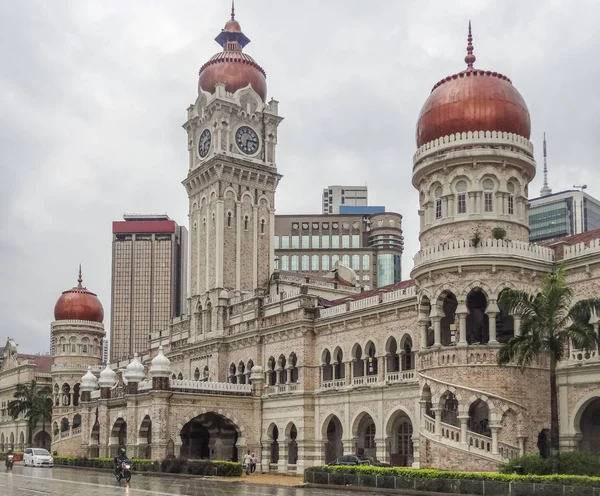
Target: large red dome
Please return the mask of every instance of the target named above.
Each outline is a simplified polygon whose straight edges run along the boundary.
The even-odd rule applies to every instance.
[[[529,139],[531,129],[530,116],[525,101],[507,77],[495,72],[473,69],[475,58],[472,52],[470,25],[466,60],[468,66],[466,70],[446,78],[436,84],[421,110],[417,124],[416,135],[417,147],[439,138],[457,133],[473,131],[496,131],[513,133]]]
[[[251,41],[242,33],[240,25],[234,18],[235,14],[232,9],[232,16],[221,32],[215,39],[223,48],[222,52],[216,54],[199,69],[199,89],[212,93],[215,93],[215,84],[221,82],[226,84],[225,90],[232,93],[250,85],[258,95],[266,102],[267,92],[266,73],[250,56],[242,52],[244,46]]]
[[[88,290],[82,284],[81,271],[79,272],[78,285],[69,290],[63,292],[56,303],[54,310],[54,317],[56,321],[65,320],[81,320],[103,323],[104,311],[102,305],[96,294]]]

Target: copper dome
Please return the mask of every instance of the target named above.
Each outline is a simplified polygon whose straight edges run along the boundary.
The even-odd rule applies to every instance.
[[[470,22],[466,60],[467,70],[447,77],[436,84],[421,110],[416,129],[416,143],[420,146],[441,137],[458,133],[473,131],[496,131],[513,133],[529,139],[531,129],[530,116],[525,101],[507,77],[496,72],[473,69],[473,64],[476,60],[473,51]]]
[[[243,48],[251,41],[243,33],[239,24],[235,19],[235,13],[232,7],[232,16],[215,40],[223,47],[223,51],[215,55],[200,68],[199,75],[199,89],[212,93],[215,93],[215,84],[221,82],[226,84],[225,88],[227,92],[233,93],[238,90],[246,87],[250,84],[256,93],[266,102],[267,94],[266,73],[250,56],[242,52]]]
[[[102,305],[95,293],[88,291],[82,284],[81,269],[80,269],[78,281],[78,285],[69,290],[63,292],[56,303],[54,310],[54,317],[56,321],[65,320],[81,320],[103,323],[104,311]]]

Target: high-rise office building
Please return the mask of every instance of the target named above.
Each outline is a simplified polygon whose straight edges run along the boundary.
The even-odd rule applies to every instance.
[[[529,221],[531,242],[543,242],[600,228],[600,201],[581,190],[569,190],[538,197],[530,200]]]
[[[109,361],[109,342],[108,338],[103,340],[102,359],[102,363],[108,363]]]
[[[318,275],[327,275],[338,262],[354,270],[361,285],[368,289],[388,285],[401,281],[401,257],[403,250],[403,239],[400,214],[383,212],[371,215],[275,215],[275,232],[274,241],[275,255],[278,260],[278,268],[282,271],[290,271]]]
[[[148,339],[151,332],[166,329],[171,319],[186,313],[187,297],[187,249],[188,243],[187,228],[179,226],[166,215],[124,215],[124,221],[113,221],[113,251],[112,274],[110,355],[111,361],[130,356],[136,352],[145,352],[149,345]]]
[[[368,206],[368,201],[367,186],[348,186],[332,185],[323,190],[323,204],[322,211],[324,215],[334,214],[340,214],[340,206]]]

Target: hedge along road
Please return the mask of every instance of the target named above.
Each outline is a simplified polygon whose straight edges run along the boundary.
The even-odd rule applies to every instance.
[[[13,471],[6,472],[2,464],[0,464],[0,495],[5,496],[60,496],[64,495],[81,496],[168,496],[172,495],[189,496],[324,496],[346,496],[350,493],[342,488],[336,489],[278,487],[238,482],[229,482],[206,479],[175,477],[166,475],[158,477],[150,477],[134,473],[130,485],[123,481],[119,483],[112,474],[93,470],[71,469],[62,467],[46,468],[34,468],[15,465]],[[353,494],[372,494],[371,491],[357,493]]]

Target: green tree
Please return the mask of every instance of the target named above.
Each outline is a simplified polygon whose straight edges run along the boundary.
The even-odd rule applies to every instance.
[[[558,397],[556,382],[556,368],[558,363],[563,360],[571,342],[575,348],[588,350],[593,348],[599,340],[589,322],[590,316],[594,313],[600,317],[600,298],[594,298],[581,300],[572,305],[573,291],[566,283],[564,267],[561,265],[556,272],[548,274],[543,278],[540,292],[533,296],[523,291],[507,289],[502,292],[499,299],[500,307],[505,313],[519,315],[521,319],[520,335],[514,337],[501,348],[497,362],[502,366],[514,362],[523,370],[539,356],[548,356],[550,360],[550,406],[551,414],[550,445],[553,470],[557,469],[559,446]]]
[[[40,388],[34,380],[29,383],[18,384],[14,393],[14,399],[10,401],[7,406],[9,415],[14,419],[22,416],[28,420],[28,445],[32,445],[32,438],[35,427],[40,420],[43,425],[43,430],[45,433],[45,423],[51,421],[52,415],[52,401],[50,391],[46,388]]]

